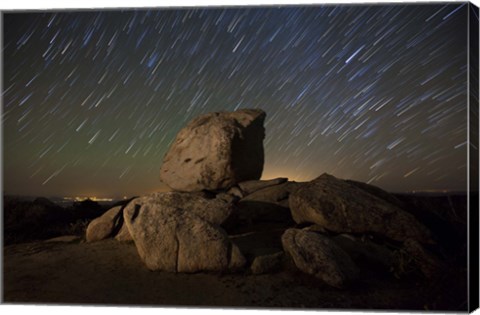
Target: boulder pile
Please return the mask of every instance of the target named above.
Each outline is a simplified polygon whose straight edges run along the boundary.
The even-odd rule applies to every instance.
[[[133,241],[142,260],[149,269],[173,272],[198,272],[202,271],[266,273],[277,272],[286,268],[292,268],[315,277],[333,287],[342,288],[357,280],[366,266],[374,266],[374,270],[392,271],[399,263],[399,252],[413,257],[412,261],[425,276],[432,277],[442,269],[437,256],[427,248],[436,242],[430,231],[411,214],[396,197],[376,187],[364,183],[339,179],[326,173],[309,182],[294,182],[284,178],[260,180],[264,162],[263,140],[266,134],[263,125],[266,115],[261,109],[244,109],[239,111],[206,114],[194,119],[180,131],[163,161],[159,176],[173,191],[147,195],[133,199],[124,205],[115,207],[91,222],[87,229],[86,240],[91,242],[113,237],[120,241]]]

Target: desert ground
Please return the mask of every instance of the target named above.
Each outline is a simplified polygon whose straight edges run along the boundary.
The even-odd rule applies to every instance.
[[[289,266],[272,274],[254,275],[247,270],[237,274],[205,273],[187,274],[148,270],[141,261],[132,242],[121,242],[111,239],[90,243],[77,236],[66,236],[49,240],[10,245],[4,247],[4,272],[3,295],[5,303],[22,304],[68,304],[202,306],[227,308],[338,309],[345,309],[460,310],[466,308],[465,294],[466,290],[465,274],[461,269],[453,279],[451,274],[434,281],[414,276],[398,279],[387,271],[380,273],[365,273],[355,285],[347,289],[335,289]],[[262,238],[261,232],[251,234],[238,243],[241,249],[257,244]]]

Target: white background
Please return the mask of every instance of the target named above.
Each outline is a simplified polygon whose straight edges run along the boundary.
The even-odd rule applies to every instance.
[[[177,0],[134,0],[83,0],[79,1],[75,0],[42,0],[38,1],[24,0],[0,0],[0,10],[44,9],[73,8],[119,8],[132,7],[211,6],[244,5],[267,5],[280,4],[345,3],[410,3],[419,1],[380,1],[364,0],[360,1],[324,0],[302,0],[298,1],[286,0]],[[68,315],[83,315],[113,313],[116,315],[137,314],[170,314],[183,315],[187,314],[202,315],[238,315],[246,313],[249,315],[275,315],[312,314],[312,311],[293,311],[229,309],[211,309],[147,308],[84,306],[37,306],[1,305],[0,310],[1,314],[44,314],[53,315],[57,314]],[[329,314],[331,313],[340,315],[349,314],[355,314],[350,312],[315,312],[315,314]],[[388,314],[381,312],[354,312],[358,314]],[[479,7],[480,0],[471,1]],[[434,1],[437,2],[465,2],[463,1]],[[480,313],[478,310],[476,314]]]

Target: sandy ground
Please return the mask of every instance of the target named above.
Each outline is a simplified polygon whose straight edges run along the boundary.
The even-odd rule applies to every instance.
[[[24,304],[92,304],[190,306],[202,306],[246,308],[330,308],[423,309],[434,302],[428,295],[428,290],[420,283],[405,282],[390,277],[388,281],[365,275],[360,283],[348,290],[341,290],[332,288],[315,279],[294,270],[288,270],[269,275],[252,275],[247,271],[240,274],[178,274],[163,272],[153,272],[146,269],[137,254],[133,243],[121,243],[114,240],[107,240],[94,243],[86,243],[78,239],[71,242],[48,242],[44,241],[6,246],[4,250],[4,302]]]

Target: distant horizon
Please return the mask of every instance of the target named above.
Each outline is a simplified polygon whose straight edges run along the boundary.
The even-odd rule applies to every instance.
[[[99,198],[111,198],[115,201],[132,198],[132,197],[146,195],[151,193],[160,192],[164,192],[175,191],[169,187],[165,185],[160,188],[150,190],[146,192],[133,193],[121,194],[92,194],[88,195],[84,194],[48,195],[28,194],[3,192],[3,196],[23,197],[28,198],[32,198],[43,197],[48,199],[52,198],[56,198],[61,199],[68,197],[72,198],[76,197],[85,198],[90,198],[94,197]],[[376,186],[390,193],[395,194],[467,194],[467,189],[463,190],[434,189],[413,190],[397,191],[391,191],[383,189],[382,187]],[[309,182],[307,181],[297,181],[300,182]]]

